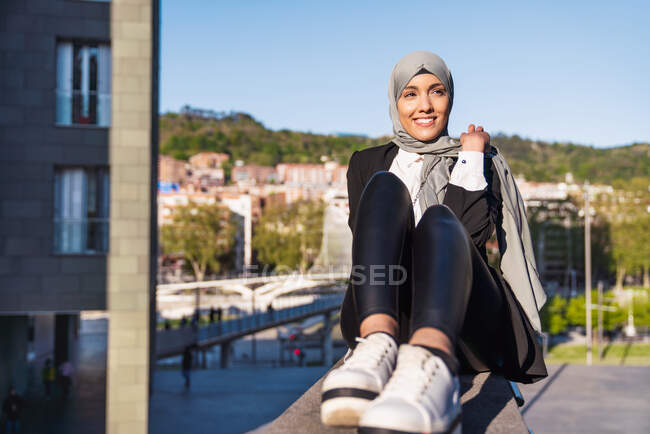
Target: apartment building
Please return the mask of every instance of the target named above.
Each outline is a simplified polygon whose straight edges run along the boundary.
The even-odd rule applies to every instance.
[[[155,207],[152,200],[155,194],[157,139],[158,85],[158,1],[145,0],[48,0],[4,0],[0,2],[0,324],[0,390],[6,391],[11,382],[22,393],[25,389],[31,363],[38,369],[45,358],[52,358],[56,364],[73,359],[81,311],[103,311],[109,314],[107,370],[106,432],[146,433],[149,378],[151,296],[155,266]],[[119,379],[125,375],[133,380],[128,385]]]

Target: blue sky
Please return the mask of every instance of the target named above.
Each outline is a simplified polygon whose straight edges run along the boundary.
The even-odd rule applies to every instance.
[[[490,133],[499,131],[535,139],[565,141],[602,147],[650,140],[650,1],[451,2],[447,1],[263,1],[161,0],[161,112],[178,111],[183,104],[219,110],[248,112],[268,127],[323,133],[346,132],[362,133],[373,137],[391,133],[387,97],[387,82],[392,67],[407,52],[419,49],[431,50],[445,59],[455,79],[455,99],[450,124],[450,134],[457,136],[471,122],[482,124]]]

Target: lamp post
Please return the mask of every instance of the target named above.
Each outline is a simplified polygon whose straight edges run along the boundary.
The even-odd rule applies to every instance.
[[[592,366],[592,330],[591,307],[592,302],[591,297],[591,254],[590,213],[589,183],[587,180],[584,185],[585,189],[585,286],[586,308],[586,338],[587,342],[586,363],[588,366]]]

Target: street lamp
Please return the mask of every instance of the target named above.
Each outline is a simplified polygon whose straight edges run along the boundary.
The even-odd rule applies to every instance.
[[[585,191],[585,210],[584,214],[585,218],[585,286],[586,308],[586,338],[587,342],[586,363],[588,366],[592,366],[592,330],[591,307],[591,256],[590,211],[589,182],[586,180],[584,185]]]

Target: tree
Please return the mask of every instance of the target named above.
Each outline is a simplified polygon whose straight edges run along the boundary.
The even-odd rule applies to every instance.
[[[567,302],[565,298],[556,294],[550,301],[545,304],[540,313],[541,313],[542,326],[544,330],[553,335],[561,333],[565,331],[568,325],[566,314],[567,306]]]
[[[613,255],[616,267],[616,288],[620,290],[623,284],[625,276],[630,273],[642,273],[642,277],[644,288],[650,286],[649,268],[650,266],[650,231],[647,230],[650,225],[650,217],[646,216],[641,216],[631,220],[627,220],[614,224],[612,228]]]
[[[221,204],[197,204],[192,202],[186,205],[175,208],[171,224],[164,225],[161,230],[161,244],[165,253],[182,253],[191,266],[197,281],[202,281],[208,268],[214,272],[220,272],[223,264],[228,261],[233,252],[237,223],[235,215]]]
[[[320,250],[323,231],[324,202],[320,201],[299,201],[290,205],[282,204],[269,205],[265,210],[264,214],[256,226],[253,238],[253,247],[257,252],[258,259],[261,263],[275,267],[299,268],[302,273],[312,266]]]

